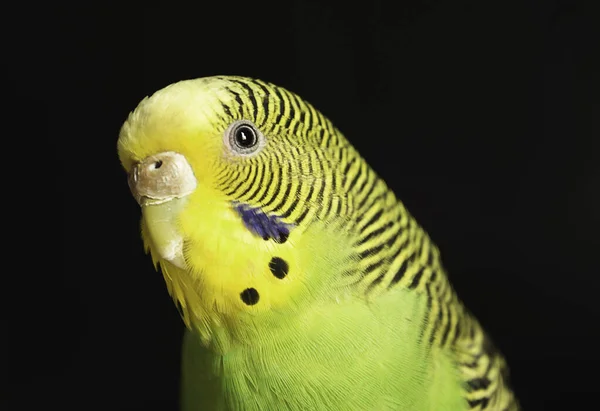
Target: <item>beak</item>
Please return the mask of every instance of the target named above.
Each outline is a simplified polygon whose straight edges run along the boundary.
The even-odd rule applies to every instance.
[[[196,189],[197,181],[190,165],[184,156],[178,153],[172,152],[164,152],[147,157],[137,164],[130,172],[128,177],[128,181],[131,192],[137,203],[142,207],[153,205],[161,204],[177,198],[181,198],[190,194]]]
[[[197,181],[190,165],[183,155],[173,152],[162,152],[148,157],[136,164],[129,174],[128,181],[132,194],[142,209],[142,215],[155,250],[161,258],[184,270],[186,266],[183,253],[183,245],[184,241],[177,224],[178,218],[187,201],[187,196],[196,189]]]

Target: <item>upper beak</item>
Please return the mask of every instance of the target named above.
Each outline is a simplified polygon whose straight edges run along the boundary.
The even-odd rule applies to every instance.
[[[197,185],[197,181],[190,165],[184,156],[175,152],[163,152],[147,157],[135,165],[129,174],[128,179],[129,186],[133,196],[140,206],[145,206],[159,204],[169,201],[175,198],[180,198],[188,195],[194,191]]]

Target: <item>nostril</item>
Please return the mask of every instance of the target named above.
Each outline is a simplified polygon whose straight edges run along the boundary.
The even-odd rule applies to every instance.
[[[158,169],[163,165],[163,161],[161,160],[156,161],[153,165],[154,167],[152,168],[157,169]]]

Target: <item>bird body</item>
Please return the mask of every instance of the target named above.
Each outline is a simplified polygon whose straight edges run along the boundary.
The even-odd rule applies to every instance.
[[[142,209],[142,238],[156,265],[160,265],[167,287],[180,309],[187,328],[182,353],[182,410],[207,410],[518,410],[517,402],[508,384],[508,367],[479,324],[458,299],[447,278],[438,249],[392,191],[329,120],[308,103],[285,89],[260,80],[230,76],[218,76],[178,82],[143,100],[123,126],[118,143],[119,158],[129,175],[130,188]]]

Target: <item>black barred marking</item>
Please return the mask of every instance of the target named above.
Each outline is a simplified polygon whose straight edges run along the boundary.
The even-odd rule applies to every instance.
[[[264,111],[265,115],[265,120],[268,119],[269,111],[269,100],[268,95],[264,95],[262,99],[262,107]]]
[[[285,203],[289,198],[291,191],[292,185],[293,185],[291,181],[288,181],[284,194],[281,198],[280,202],[274,208],[274,210],[279,212]]]
[[[484,353],[488,356],[488,361],[486,369],[483,375],[486,377],[488,376],[491,369],[494,364],[494,358],[495,356],[490,354],[489,352]]]
[[[306,121],[306,116],[307,112],[304,110],[300,113],[299,123],[304,124],[310,126],[310,124],[307,124]]]
[[[311,155],[308,156],[308,161],[306,161],[306,164],[308,168],[308,176],[312,176],[314,175],[313,156]],[[317,164],[321,164],[319,163],[317,162]],[[311,186],[312,188],[312,183]]]
[[[460,363],[460,365],[471,369],[476,369],[478,365],[478,359],[479,357],[476,358],[476,359],[469,363]]]
[[[491,381],[486,377],[481,377],[477,378],[474,378],[468,381],[467,382],[468,387],[470,392],[480,390],[484,390],[488,388],[491,383]]]
[[[241,176],[241,171],[239,170],[235,170],[233,171],[229,170],[229,172],[225,174],[224,175],[222,181],[220,181],[220,184],[224,186],[233,184],[236,180],[242,179]]]
[[[433,271],[430,277],[430,283],[432,283],[436,281],[437,277],[437,272],[435,271]]]
[[[298,217],[295,221],[296,225],[300,225],[307,215],[310,210],[313,199],[314,188],[314,184],[311,184],[309,190],[309,191],[306,197],[306,202],[304,205],[304,209],[303,211]]]
[[[252,108],[252,118],[255,122],[257,120],[258,112],[258,106],[254,91],[248,84],[242,81],[235,80],[231,80],[231,81],[240,85],[246,92],[246,94],[250,101]]]
[[[397,249],[394,252],[390,259],[390,261],[396,261],[399,257],[402,252],[409,246],[408,242],[404,240],[397,245]],[[396,245],[396,241],[401,241],[402,239],[402,231],[400,231],[397,235],[390,238],[386,243],[386,244],[390,249]]]
[[[288,218],[291,214],[296,208],[300,200],[300,193],[301,187],[299,184],[295,193],[294,199],[287,209],[282,212],[281,215],[282,218]]]
[[[398,248],[396,250],[394,247],[397,241],[399,241],[402,237],[402,233],[404,232],[400,229],[398,229],[395,234],[389,237],[385,242],[385,243],[388,248],[393,254],[390,258],[390,261],[395,261],[398,256],[402,250],[406,245],[406,242],[402,242],[398,244]]]
[[[326,186],[325,181],[321,181],[321,186],[318,194],[317,195],[317,201],[323,201],[325,200],[323,196],[324,191]]]
[[[403,235],[405,231],[405,227],[397,227],[395,234],[387,239],[385,242],[387,246],[391,249],[393,249],[393,248],[396,243],[396,241],[401,240]],[[399,249],[395,251],[390,260],[393,261],[396,259],[402,250],[407,244],[406,240],[399,245]]]
[[[270,93],[265,84],[261,81],[256,79],[252,79],[251,83],[259,87],[264,94],[262,103],[265,116],[264,114],[265,119],[269,119],[269,97]]]
[[[444,329],[440,343],[441,346],[445,346],[449,333],[452,328],[452,311],[451,307],[447,307],[447,321],[444,327]]]
[[[357,224],[360,224],[370,210],[376,207],[378,207],[378,203],[382,203],[385,196],[385,194],[380,194],[376,196],[375,196],[369,201],[367,206],[365,206],[364,211],[364,212],[359,215],[356,220]],[[373,223],[371,222],[373,221],[369,221],[365,227]],[[383,213],[384,209],[380,208],[379,212]],[[359,204],[359,208],[360,210],[363,204]]]
[[[291,172],[291,166],[290,162],[284,161],[285,160],[282,153],[278,152],[274,152],[274,158],[275,156],[274,162],[275,166],[272,173],[271,173],[276,179],[274,183],[269,186],[273,188],[273,191],[269,197],[265,197],[265,204],[264,207],[267,208],[273,204],[281,193],[282,186],[288,183],[289,170]],[[265,196],[269,193],[265,191]]]
[[[449,314],[449,320],[452,324],[451,333],[453,330],[452,338],[447,341],[443,341],[444,343],[449,342],[447,343],[452,344],[456,341],[457,335],[460,331],[460,321],[464,314],[461,310],[460,302],[453,294],[453,307],[451,307]],[[446,337],[449,338],[449,336]]]
[[[433,265],[433,259],[434,257],[432,247],[431,249],[430,247],[427,262],[428,267]]]
[[[260,174],[262,179],[264,165],[262,162],[258,162],[256,166],[252,168],[247,180],[248,185],[247,186],[242,192],[237,195],[240,198],[244,198],[247,193],[254,187],[256,187],[255,181],[258,174]]]
[[[454,345],[458,340],[460,338],[462,329],[460,321],[456,323],[455,333],[452,339],[451,344]]]
[[[298,134],[298,129],[300,126],[302,124],[298,121],[296,121],[293,126],[291,131],[292,135],[294,135]]]
[[[309,190],[309,191],[306,197],[307,203],[305,207],[307,208],[312,204],[310,203],[315,200],[313,198],[314,190],[314,184],[311,184]]]
[[[320,124],[319,118],[314,108],[312,105],[308,105],[308,110],[311,123],[313,125],[312,128],[318,128],[322,127],[321,122]]]
[[[363,232],[369,227],[377,221],[378,221],[381,216],[382,216],[384,210],[383,209],[379,209],[369,220],[364,226],[362,229]],[[356,220],[358,221],[356,222],[360,222],[361,219],[362,221],[362,218],[360,218]]]
[[[308,110],[302,110],[300,114],[299,122],[302,124],[303,124],[309,128],[310,128],[311,124],[310,124],[306,121],[307,115]],[[302,105],[300,104],[302,103],[298,103],[298,106]],[[297,101],[298,101],[297,97],[296,100]]]
[[[227,196],[231,196],[238,191],[243,184],[247,181],[244,177],[244,179],[239,179],[240,181],[232,188],[231,188],[225,192]]]
[[[346,176],[347,176],[353,164],[355,164],[357,158],[353,157],[347,163],[343,171],[343,175]],[[356,179],[356,176],[355,177]]]
[[[224,103],[222,103],[223,110],[224,110],[228,117],[232,117],[232,114],[230,109],[229,106]]]
[[[426,291],[426,313],[431,313],[432,311],[433,302],[433,298],[430,287],[430,283],[428,282],[425,287]],[[419,336],[419,343],[421,343],[422,342],[425,335],[426,329],[427,328],[423,327]]]
[[[279,89],[275,88],[274,90],[276,95],[279,102],[279,111],[275,120],[275,124],[281,124],[281,120],[285,112],[285,101]]]
[[[337,180],[334,174],[331,179],[331,189],[332,193],[338,192],[337,191]]]
[[[356,175],[355,175],[353,180],[350,183],[348,190],[352,190],[356,185],[361,176],[362,177],[364,178],[362,179],[359,188],[355,191],[358,193],[362,193],[365,186],[369,180],[369,176],[366,165],[363,163],[361,163],[356,171]]]
[[[374,288],[382,282],[385,277],[386,272],[385,274],[385,272],[375,278],[368,286],[366,292],[367,294],[371,292]]]
[[[443,314],[442,309],[443,305],[440,305],[438,311],[429,339],[429,342],[430,346],[434,342],[436,334],[440,327],[443,319]]]
[[[325,147],[329,148],[334,144],[336,143],[335,132],[331,123],[332,122],[327,122],[326,125],[328,133],[329,138],[325,139],[324,144],[325,142]]]
[[[366,182],[370,180],[370,184],[363,199],[360,201],[357,207],[360,210],[362,210],[364,206],[369,199],[374,190],[376,185],[377,185],[377,179],[373,177],[375,176],[369,175],[367,175],[367,178],[363,184],[363,185],[359,190],[359,192],[363,192],[364,186]]]
[[[234,95],[235,99],[238,104],[238,105],[241,110],[243,106],[244,108],[244,104],[241,98],[240,94],[230,88],[227,88],[227,89],[230,93]]]
[[[283,91],[283,94],[285,94],[287,98],[287,102],[289,107],[289,115],[287,119],[286,120],[284,127],[288,130],[292,121],[295,117],[296,115],[296,111],[294,106],[292,103],[291,99],[286,91]]]
[[[437,291],[438,295],[442,300],[447,295],[448,287],[448,282],[446,281],[441,281],[437,283]]]
[[[296,123],[300,126],[302,125],[302,114],[305,110],[304,109],[305,105],[301,102],[297,95],[286,90],[283,92],[287,94],[291,104],[294,108],[295,118]]]
[[[389,222],[384,225],[372,231],[367,235],[359,239],[359,241],[354,245],[359,246],[363,244],[364,244],[372,239],[376,237],[378,237],[385,232],[393,227],[394,223],[393,222]],[[394,237],[391,238],[394,239]]]
[[[307,207],[305,207],[301,215],[295,221],[298,225],[302,223],[306,217],[309,211],[309,208]]]
[[[474,400],[468,400],[468,403],[471,408],[474,408],[478,406],[481,406],[481,409],[485,409],[486,408],[489,402],[489,398],[485,397],[480,399]]]
[[[337,207],[335,211],[336,215],[340,215],[340,214],[342,210],[342,205],[343,203],[341,199],[337,202]]]
[[[319,140],[322,142],[326,140],[326,138],[325,137],[327,132],[325,128],[321,128],[323,129],[319,129]]]
[[[365,268],[363,274],[362,272],[362,277],[365,277],[379,268],[385,263],[385,259],[380,259],[373,263],[371,264]],[[385,273],[383,273],[382,276],[385,276]]]
[[[273,163],[273,159],[271,159],[271,163],[269,164],[273,167],[270,167],[271,172],[269,174],[269,179],[265,187],[265,189],[263,193],[259,199],[257,201],[258,204],[262,204],[265,199],[267,196],[269,191],[269,187],[271,187],[273,182],[274,177],[277,172],[276,170],[278,169]]]
[[[409,259],[405,259],[398,270],[395,274],[390,283],[387,287],[391,287],[396,284],[402,279],[406,272],[408,267]]]
[[[323,215],[329,215],[331,208],[333,204],[333,200],[334,198],[330,195],[325,203],[325,207],[324,210],[325,214]]]
[[[419,284],[421,279],[424,272],[424,268],[425,267],[421,266],[418,271],[413,278],[412,281],[408,287],[409,289],[413,289],[417,288]]]
[[[374,247],[370,248],[369,248],[360,253],[359,254],[359,258],[363,259],[366,258],[370,256],[376,255],[382,250],[385,248],[385,243],[382,243]]]
[[[316,126],[315,122],[313,118],[312,112],[309,107],[308,106],[305,112],[305,120],[309,130]]]
[[[259,179],[257,184],[251,185],[242,193],[241,193],[239,197],[242,198],[248,193],[247,201],[252,201],[258,194],[261,188],[263,188],[263,184],[264,178],[267,173],[267,169],[264,162],[257,162],[257,174],[259,174]]]
[[[274,212],[280,212],[281,208],[289,197],[291,192],[292,182],[288,179],[286,179],[284,195],[280,196],[280,190],[282,187],[282,182],[280,179],[280,183],[277,187],[273,196],[272,201],[279,197],[278,203],[272,204],[272,208]],[[283,175],[290,175],[291,167],[290,163],[286,163],[286,171]]]

